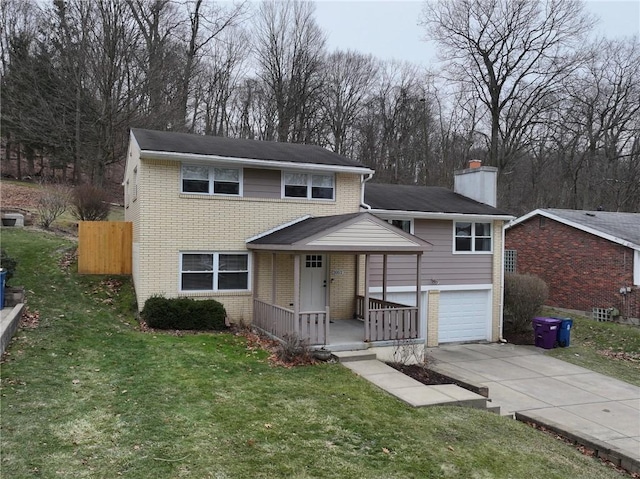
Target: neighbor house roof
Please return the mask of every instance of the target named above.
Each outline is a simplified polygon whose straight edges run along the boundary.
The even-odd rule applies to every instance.
[[[295,251],[343,251],[405,253],[415,253],[431,249],[431,244],[394,226],[366,212],[318,217],[303,217],[298,221],[285,224],[280,228],[274,229],[247,240],[247,248],[252,249],[261,249]]]
[[[506,228],[510,228],[538,215],[546,217],[575,228],[626,246],[636,250],[640,250],[640,213],[628,213],[562,209],[537,209],[511,222]]]
[[[261,162],[282,162],[305,165],[322,165],[362,169],[366,172],[372,172],[367,167],[358,162],[332,152],[319,146],[313,145],[243,139],[182,133],[159,131],[134,128],[131,132],[141,150],[146,157],[153,156],[182,159],[204,160],[207,156],[219,159],[259,160]]]
[[[409,185],[366,183],[365,188],[364,201],[374,212],[387,211],[410,213],[420,212],[430,214],[434,217],[446,215],[475,215],[491,217],[501,217],[506,220],[515,218],[507,212],[456,193],[446,188]]]

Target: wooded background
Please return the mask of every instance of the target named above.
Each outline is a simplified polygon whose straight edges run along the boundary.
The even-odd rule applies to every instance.
[[[499,206],[517,215],[539,206],[640,212],[640,51],[637,38],[595,39],[591,33],[595,24],[578,0],[450,0],[426,2],[420,20],[427,38],[435,40],[443,60],[429,71],[407,63],[384,61],[353,51],[327,51],[324,34],[314,19],[313,2],[214,3],[201,0],[58,0],[38,3],[27,0],[1,1],[1,102],[3,173],[104,186],[115,166],[124,163],[130,126],[222,136],[317,144],[376,169],[374,181],[452,187],[454,170],[463,168],[472,157],[499,168]]]

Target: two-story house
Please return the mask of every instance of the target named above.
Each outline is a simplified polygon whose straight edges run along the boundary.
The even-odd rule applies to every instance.
[[[513,217],[491,206],[444,189],[412,187],[412,192],[384,188],[403,187],[368,184],[374,172],[362,164],[315,146],[132,129],[125,176],[125,220],[133,223],[133,276],[139,308],[153,295],[213,298],[224,304],[231,322],[251,323],[279,337],[292,332],[309,339],[312,344],[325,344],[336,349],[399,339],[424,340],[430,345],[448,341],[496,340],[500,337],[502,290],[502,225]],[[462,180],[462,184],[474,195],[479,182]],[[477,177],[485,181],[491,169],[479,168]],[[473,333],[469,333],[469,314],[475,315]],[[484,311],[479,319],[476,309]]]

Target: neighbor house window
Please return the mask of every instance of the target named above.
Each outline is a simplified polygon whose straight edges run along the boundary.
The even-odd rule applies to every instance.
[[[181,291],[210,291],[249,290],[249,258],[247,253],[220,253],[206,252],[204,253],[181,253]]]
[[[283,177],[283,196],[287,198],[323,199],[334,200],[334,175],[309,174],[305,173],[289,172],[284,172]]]
[[[130,182],[127,178],[125,189],[125,205],[127,209],[129,207],[130,189],[129,191],[130,186]]]
[[[182,193],[189,193],[228,195],[233,195],[237,196],[241,194],[241,170],[237,168],[227,168],[211,167],[195,165],[182,165]]]
[[[411,233],[411,225],[412,221],[410,220],[409,220],[390,219],[386,221],[394,226],[395,226],[408,233]]]
[[[490,252],[492,248],[492,244],[491,223],[457,222],[454,223],[455,249],[456,252]]]
[[[505,250],[504,269],[506,273],[516,273],[517,261],[517,250]]]

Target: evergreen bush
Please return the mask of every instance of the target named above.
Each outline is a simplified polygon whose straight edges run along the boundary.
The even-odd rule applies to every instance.
[[[196,330],[222,330],[226,328],[225,322],[226,312],[222,304],[214,300],[195,300],[188,298],[165,298],[161,296],[153,296],[146,301],[141,314],[149,327],[159,329]]]

